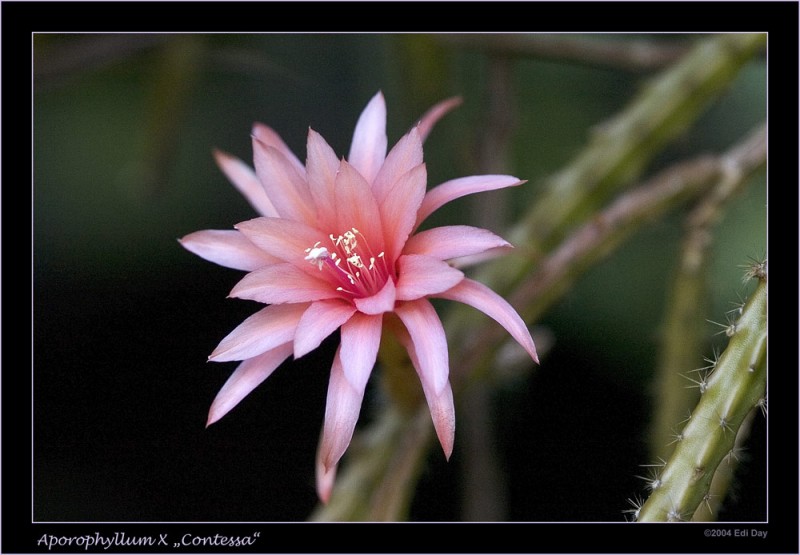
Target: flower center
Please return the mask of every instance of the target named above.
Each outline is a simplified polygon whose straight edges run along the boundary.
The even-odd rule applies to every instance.
[[[368,297],[378,293],[389,278],[390,274],[383,250],[375,255],[365,238],[356,228],[352,228],[339,236],[329,235],[330,246],[325,246],[319,241],[305,250],[306,254],[305,259],[311,263],[317,265],[320,271],[325,273],[337,285],[336,289],[350,299]]]

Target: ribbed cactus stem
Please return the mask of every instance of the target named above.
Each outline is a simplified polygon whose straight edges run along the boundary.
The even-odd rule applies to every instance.
[[[748,414],[762,403],[766,393],[766,347],[767,343],[766,304],[767,294],[766,263],[758,263],[759,271],[751,271],[750,275],[759,279],[757,288],[742,310],[741,316],[725,330],[730,339],[728,346],[715,363],[713,371],[706,379],[703,394],[681,433],[673,454],[649,483],[653,485],[651,495],[638,512],[638,522],[688,520],[708,495],[712,479],[718,466],[734,448],[738,431]]]

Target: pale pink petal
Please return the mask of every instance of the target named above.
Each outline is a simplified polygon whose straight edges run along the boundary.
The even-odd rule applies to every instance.
[[[341,328],[341,339],[340,356],[345,375],[356,390],[363,389],[375,364],[381,337],[383,315],[367,315],[356,312]]]
[[[427,174],[425,164],[420,164],[402,176],[387,194],[380,205],[381,216],[384,229],[384,234],[387,239],[386,254],[388,260],[395,260],[400,253],[413,228],[416,221],[416,215],[425,194]]]
[[[254,357],[285,343],[292,341],[299,321],[303,313],[308,307],[307,302],[298,304],[282,304],[269,306],[252,315],[245,320],[227,336],[220,343],[210,356],[208,360],[219,362],[235,360],[243,360]]]
[[[242,222],[233,227],[239,231],[251,242],[270,255],[283,261],[290,262],[301,268],[318,271],[318,267],[309,263],[305,258],[307,254],[306,249],[312,247],[318,242],[327,239],[327,235],[320,230],[303,223],[279,218],[267,218],[261,217]]]
[[[291,342],[285,343],[258,356],[243,361],[228,379],[216,396],[210,408],[206,426],[213,424],[235,407],[238,403],[277,369],[279,365],[287,359],[292,350]]]
[[[350,302],[332,299],[312,303],[302,316],[297,327],[294,343],[294,357],[299,358],[318,347],[322,341],[348,320],[355,313],[356,309]]]
[[[378,293],[370,297],[360,298],[355,298],[354,302],[358,310],[365,314],[374,315],[392,311],[394,308],[396,297],[396,289],[392,279],[388,279],[386,283]]]
[[[372,183],[372,188],[376,199],[381,202],[399,179],[408,172],[423,162],[423,154],[422,145],[416,128],[412,128],[410,132],[403,136],[388,154],[383,165]]]
[[[449,260],[455,258],[480,254],[486,251],[503,247],[511,248],[510,244],[500,237],[487,230],[470,226],[457,225],[433,228],[418,233],[409,238],[403,250],[403,254],[418,254],[430,256],[442,260]]]
[[[447,263],[429,256],[416,255],[402,255],[398,260],[397,301],[408,301],[446,291],[461,281],[465,277],[462,272],[451,267]]]
[[[318,221],[316,225],[323,228],[333,228],[336,223],[335,214],[336,200],[334,195],[335,179],[340,163],[333,150],[323,138],[313,130],[309,129],[307,144],[307,174],[309,189],[317,207],[318,215]]]
[[[254,160],[256,173],[275,209],[280,217],[310,223],[316,219],[316,208],[305,178],[279,150],[264,143],[253,137]]]
[[[330,469],[326,470],[322,459],[322,452],[320,448],[318,448],[316,464],[316,475],[317,493],[323,504],[327,504],[329,502],[337,472],[337,465],[332,466]]]
[[[220,150],[214,150],[214,157],[219,167],[258,213],[264,216],[274,217],[278,215],[263,186],[252,169],[241,160]]]
[[[277,262],[279,260],[260,249],[239,232],[235,230],[204,230],[189,234],[178,240],[183,247],[204,259],[228,268],[249,271]]]
[[[417,300],[398,304],[394,311],[402,321],[409,333],[417,358],[419,375],[424,387],[429,387],[435,396],[439,396],[448,382],[449,366],[448,348],[444,330],[439,318],[430,302],[423,298]]]
[[[320,458],[324,473],[327,473],[336,466],[351,440],[360,411],[364,393],[364,388],[358,389],[345,377],[339,350],[337,352],[332,366],[327,396],[322,438],[320,444]]]
[[[357,238],[360,252],[365,253],[364,249],[368,245],[372,252],[372,256],[377,257],[384,249],[384,238],[379,208],[369,185],[355,168],[346,161],[342,161],[335,182],[335,208],[339,233],[344,233],[352,228],[356,228],[362,235]]]
[[[501,324],[511,335],[528,353],[535,362],[539,362],[535,346],[529,331],[521,317],[507,301],[488,287],[476,281],[464,278],[458,285],[447,291],[435,296],[467,304],[483,312]]]
[[[525,182],[513,176],[501,175],[478,175],[454,179],[443,183],[429,190],[423,201],[417,217],[417,226],[433,212],[448,202],[470,194],[499,189],[522,184]]]
[[[386,104],[382,93],[378,92],[370,101],[360,116],[355,129],[350,151],[347,159],[369,183],[373,181],[385,159],[387,146],[386,125]]]
[[[323,279],[309,274],[290,263],[277,263],[254,271],[249,273],[234,287],[229,296],[269,304],[307,302],[338,297],[342,296],[336,289]]]
[[[443,389],[438,396],[433,390],[431,382],[421,370],[420,364],[412,341],[407,330],[398,326],[391,329],[408,353],[412,363],[419,376],[437,435],[447,459],[451,456],[454,442],[455,428],[455,412],[452,389],[448,380]]]
[[[420,140],[424,142],[435,124],[445,115],[450,111],[462,103],[461,97],[452,97],[436,104],[423,115],[417,124],[417,128],[420,136]]]
[[[295,169],[300,176],[305,177],[305,170],[304,166],[282,139],[278,133],[268,126],[257,122],[252,126],[251,135],[267,146],[275,148],[282,153]]]

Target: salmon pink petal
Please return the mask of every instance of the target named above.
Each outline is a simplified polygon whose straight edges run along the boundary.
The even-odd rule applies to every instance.
[[[298,323],[303,313],[308,307],[307,302],[298,304],[282,304],[269,306],[250,316],[221,341],[219,345],[209,357],[209,360],[219,362],[249,359],[293,340]]]
[[[279,150],[263,143],[254,136],[253,143],[255,168],[256,173],[275,209],[280,217],[296,221],[313,222],[316,216],[316,208],[305,178]]]
[[[324,473],[327,473],[337,465],[341,457],[351,441],[357,419],[359,415],[366,382],[359,389],[345,377],[339,350],[333,360],[328,390],[322,436],[319,454]]]
[[[463,103],[461,97],[453,97],[438,103],[426,112],[418,122],[417,127],[421,142],[426,140],[434,125],[445,115],[453,109]]]
[[[329,502],[337,472],[337,464],[326,470],[322,460],[321,441],[318,448],[316,467],[316,475],[317,493],[322,503],[326,504]]]
[[[304,166],[282,139],[278,133],[268,126],[261,123],[255,123],[252,128],[251,132],[251,136],[257,138],[261,143],[274,148],[281,152],[292,165],[300,176],[305,177],[305,170]]]
[[[370,315],[355,313],[341,328],[341,343],[340,356],[345,375],[355,389],[363,389],[375,364],[381,337],[383,315]]]
[[[312,303],[302,316],[297,327],[294,343],[294,357],[299,358],[318,347],[322,341],[348,320],[356,312],[356,308],[349,302],[341,300],[330,299]]]
[[[387,194],[380,205],[381,216],[385,235],[389,242],[386,246],[386,255],[388,260],[396,260],[415,225],[417,213],[425,194],[427,174],[425,164],[420,164],[402,176]]]
[[[413,127],[389,152],[383,165],[372,183],[372,191],[380,204],[386,196],[400,178],[408,172],[423,162],[422,144],[417,129]]]
[[[449,368],[449,361],[447,343],[444,330],[439,318],[430,302],[424,298],[413,301],[398,304],[395,312],[404,324],[410,336],[417,357],[419,374],[424,387],[429,387],[435,396],[439,396],[448,382]]]
[[[380,291],[371,297],[359,298],[355,298],[354,301],[357,309],[364,314],[375,315],[393,311],[396,298],[396,289],[392,279],[388,279]]]
[[[384,162],[388,142],[386,134],[386,104],[382,93],[378,92],[370,101],[360,116],[355,129],[349,154],[347,159],[364,178],[367,182],[371,183]]]
[[[402,255],[398,260],[397,300],[408,301],[446,291],[461,281],[465,277],[462,272],[451,267],[447,263],[432,257],[421,255]]]
[[[375,257],[384,250],[384,241],[380,213],[379,209],[369,185],[355,168],[346,161],[342,161],[335,182],[335,203],[339,233],[343,233],[352,228],[357,228],[361,235],[358,239],[359,244],[366,240]]]
[[[311,247],[317,242],[327,237],[321,230],[302,223],[278,218],[269,218],[261,217],[239,223],[234,227],[239,231],[251,242],[270,255],[284,261],[294,263],[297,267],[318,271],[316,267],[308,263],[306,249]]]
[[[220,150],[214,150],[213,154],[218,166],[257,212],[262,215],[273,217],[278,215],[263,186],[252,169],[241,160]]]
[[[309,189],[317,207],[318,221],[316,225],[325,228],[333,228],[336,224],[334,207],[336,202],[334,191],[336,174],[339,168],[340,162],[332,149],[324,139],[315,131],[309,129],[307,144],[307,173]]]
[[[217,421],[231,410],[246,396],[259,385],[277,369],[280,364],[286,360],[291,353],[292,348],[290,342],[281,345],[262,354],[242,362],[228,379],[216,396],[210,408],[206,427]]]
[[[528,353],[535,362],[539,362],[535,346],[529,331],[521,317],[507,301],[488,287],[476,281],[464,278],[458,285],[447,291],[435,296],[460,302],[474,307],[492,318],[504,327],[511,335]]]
[[[228,268],[249,271],[277,262],[279,260],[260,249],[239,232],[235,230],[204,230],[189,234],[179,240],[183,247],[204,259]]]
[[[479,175],[459,178],[447,181],[431,189],[426,195],[423,201],[417,217],[417,226],[433,212],[448,202],[473,193],[482,192],[520,185],[525,182],[513,176],[501,175]]]
[[[405,245],[404,254],[418,254],[430,256],[442,260],[449,260],[454,258],[479,254],[489,250],[503,247],[511,248],[510,244],[500,237],[485,229],[469,226],[458,225],[433,228],[420,232],[410,237]]]
[[[311,275],[289,263],[278,263],[250,272],[234,287],[228,296],[238,298],[252,300],[266,304],[293,303],[307,302],[337,297],[341,295],[327,282]]]

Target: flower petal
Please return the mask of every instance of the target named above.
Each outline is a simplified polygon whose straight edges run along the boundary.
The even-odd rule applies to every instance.
[[[301,317],[297,327],[294,343],[294,357],[299,358],[318,347],[322,341],[348,320],[355,313],[356,309],[351,303],[340,300],[332,299],[313,302]]]
[[[293,349],[290,341],[255,357],[246,360],[241,363],[225,383],[216,396],[210,408],[206,426],[213,424],[235,407],[238,403],[277,369],[279,365],[287,359]]]
[[[416,126],[418,130],[421,142],[424,142],[434,126],[443,116],[462,103],[462,97],[452,97],[436,104],[423,115]]]
[[[307,302],[338,297],[341,295],[334,287],[324,280],[309,274],[290,263],[278,263],[254,271],[249,273],[234,287],[229,296],[244,299],[248,299],[267,304]]]
[[[383,319],[382,315],[367,315],[356,312],[341,328],[341,337],[340,356],[345,375],[356,390],[364,388],[374,366],[380,342]]]
[[[425,164],[420,164],[402,176],[387,194],[380,205],[380,209],[386,243],[386,255],[388,260],[396,260],[415,225],[417,212],[425,195],[427,175]]]
[[[319,448],[319,457],[322,464],[323,473],[329,473],[338,463],[351,440],[360,411],[364,393],[364,388],[358,389],[345,377],[339,350],[337,352],[332,366],[328,390],[322,436]]]
[[[439,318],[430,302],[423,298],[417,300],[399,304],[394,311],[402,321],[409,333],[416,354],[419,374],[424,387],[429,387],[435,396],[440,396],[448,381],[449,368],[448,349],[444,330]]]
[[[386,134],[386,106],[382,92],[378,92],[370,101],[360,116],[355,129],[350,151],[347,159],[364,178],[367,182],[372,183],[379,170],[384,162],[388,142]]]
[[[379,252],[384,251],[384,238],[379,209],[369,185],[355,168],[346,161],[342,161],[335,181],[335,202],[338,230],[341,235],[352,228],[357,228],[362,236],[358,240],[360,246],[365,239],[369,244],[373,256],[378,256]]]
[[[191,233],[178,240],[184,248],[206,260],[213,262],[222,266],[239,270],[250,271],[276,262],[279,260],[260,249],[239,232],[235,230],[204,230]]]
[[[213,150],[214,157],[219,167],[258,213],[264,216],[274,217],[278,215],[263,186],[253,170],[241,160],[220,150]]]
[[[478,175],[459,178],[447,181],[429,190],[422,203],[417,218],[417,226],[436,210],[445,204],[451,201],[469,194],[499,189],[521,184],[525,182],[513,176],[501,175]]]
[[[403,255],[398,260],[397,300],[406,301],[414,300],[426,296],[441,293],[453,287],[464,278],[464,274],[460,271],[453,268],[446,263],[433,257],[414,254],[416,255]]]
[[[278,133],[268,126],[257,122],[253,126],[250,134],[262,143],[266,145],[274,148],[281,152],[292,165],[300,176],[305,178],[305,170],[304,166],[282,139]]]
[[[372,189],[376,199],[381,203],[385,197],[399,179],[408,172],[423,162],[423,152],[419,134],[416,128],[412,128],[407,134],[403,136],[391,150],[377,175],[372,183]]]
[[[314,202],[305,179],[280,150],[268,145],[253,137],[254,160],[256,173],[275,209],[280,217],[309,223],[315,221],[316,211]]]
[[[503,298],[488,287],[476,281],[465,278],[458,285],[447,291],[436,296],[470,305],[488,315],[504,327],[511,335],[528,353],[535,362],[539,362],[534,343],[530,334],[523,320],[511,305]]]
[[[334,192],[336,174],[339,168],[340,163],[333,150],[320,134],[309,128],[307,144],[307,178],[310,191],[317,207],[317,215],[318,221],[316,225],[325,229],[332,229],[335,225],[335,211],[336,201]]]
[[[396,289],[393,280],[390,278],[378,293],[370,297],[360,298],[355,298],[354,302],[358,310],[362,313],[369,315],[375,315],[394,310],[396,295]]]
[[[305,258],[307,254],[305,249],[312,247],[315,243],[327,238],[326,234],[318,229],[303,223],[279,218],[271,218],[261,217],[242,222],[233,227],[239,231],[251,242],[270,255],[284,261],[292,263],[302,269],[307,267],[311,271],[318,271],[317,267],[309,263]]]
[[[504,247],[511,248],[510,244],[500,237],[485,229],[469,226],[459,225],[455,226],[446,226],[429,229],[418,233],[409,238],[403,250],[404,254],[418,254],[430,256],[442,260],[449,260],[454,258],[479,254],[489,250]]]
[[[287,304],[271,305],[250,316],[221,341],[213,353],[209,356],[209,360],[219,362],[235,360],[243,360],[254,357],[285,343],[292,341],[300,318],[309,305],[305,303],[298,304]]]
[[[318,449],[316,464],[316,473],[317,493],[323,504],[327,504],[329,502],[337,472],[337,465],[334,465],[330,468],[326,470],[322,459],[322,451],[320,447]]]

